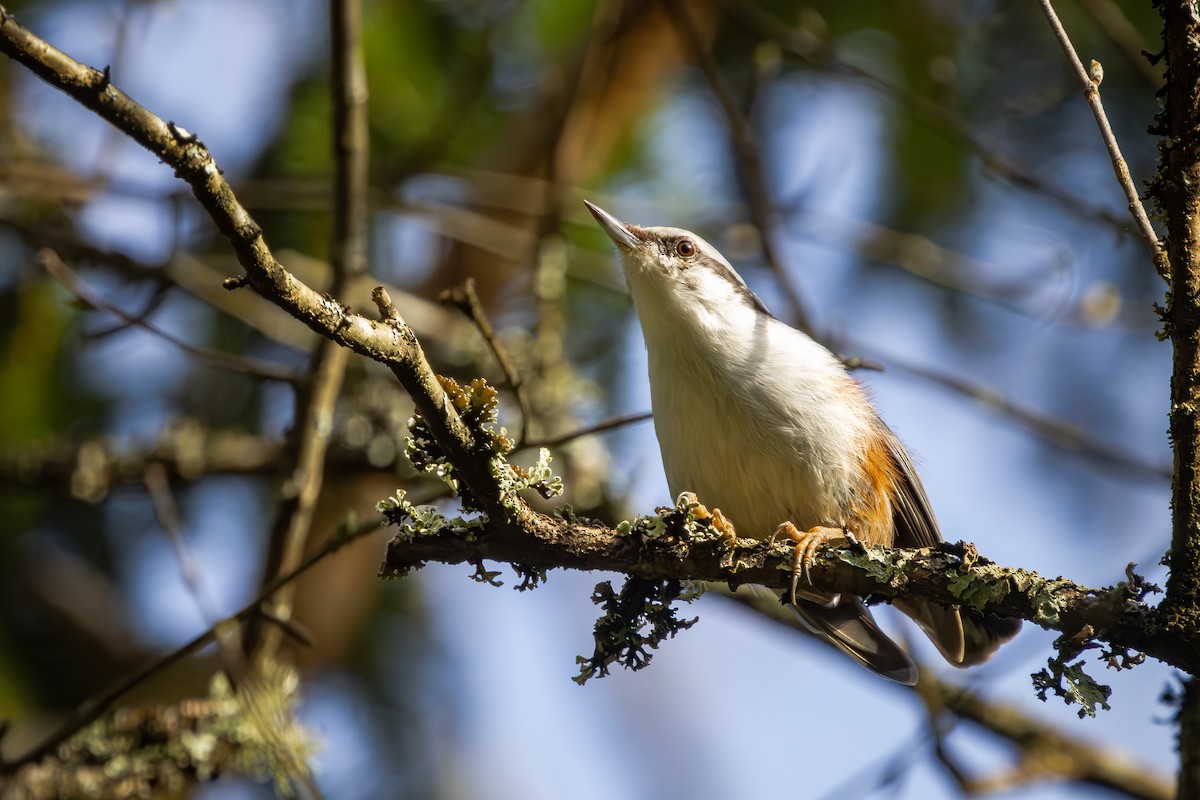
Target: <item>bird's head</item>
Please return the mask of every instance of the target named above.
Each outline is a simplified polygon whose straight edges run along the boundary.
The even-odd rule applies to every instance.
[[[604,210],[585,200],[587,207],[618,248],[620,259],[640,316],[645,324],[648,315],[693,318],[700,316],[729,320],[756,314],[770,314],[763,304],[729,263],[713,246],[694,233],[673,227],[641,227],[623,223]]]

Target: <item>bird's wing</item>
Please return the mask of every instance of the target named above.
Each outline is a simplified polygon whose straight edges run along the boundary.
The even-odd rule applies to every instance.
[[[944,606],[920,598],[900,598],[893,603],[923,629],[949,662],[957,666],[970,666],[984,662],[992,656],[1001,644],[1015,636],[1021,626],[1021,621],[984,614],[969,608],[958,609]],[[897,467],[898,481],[892,498],[894,507],[895,545],[903,547],[926,547],[936,545],[942,538],[929,501],[911,458],[899,440],[890,430],[886,430],[889,449]]]
[[[895,545],[902,547],[931,547],[943,541],[928,498],[911,458],[897,437],[885,425],[884,430],[888,445],[888,450],[896,466],[898,478],[892,499],[894,507]]]

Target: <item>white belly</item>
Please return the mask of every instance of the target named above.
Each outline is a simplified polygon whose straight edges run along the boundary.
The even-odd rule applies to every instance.
[[[673,497],[684,491],[694,492],[703,504],[720,509],[733,523],[741,537],[765,538],[783,521],[792,521],[801,531],[817,525],[836,527],[846,524],[854,497],[868,425],[873,416],[860,389],[825,349],[779,322],[730,352],[724,351],[721,365],[705,363],[704,355],[713,349],[682,336],[666,347],[650,347],[650,373],[653,411],[667,479]],[[790,375],[791,385],[781,392],[779,376]],[[666,378],[684,374],[684,381]],[[865,425],[861,407],[868,409]]]

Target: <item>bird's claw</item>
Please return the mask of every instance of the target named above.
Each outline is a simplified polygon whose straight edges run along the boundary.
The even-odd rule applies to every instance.
[[[794,560],[789,597],[791,603],[795,606],[800,577],[811,587],[811,569],[817,549],[826,544],[836,541],[845,541],[848,533],[842,529],[823,526],[815,526],[801,533],[792,522],[788,521],[779,525],[772,534],[768,542],[772,546],[781,534],[795,542]]]
[[[735,545],[738,539],[733,525],[718,508],[713,508],[711,511],[712,518],[710,524],[711,528],[719,534],[720,540],[723,544],[730,546]]]

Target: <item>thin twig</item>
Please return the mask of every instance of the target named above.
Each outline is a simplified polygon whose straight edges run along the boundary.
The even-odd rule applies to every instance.
[[[1143,54],[1148,46],[1141,34],[1118,4],[1112,0],[1077,0],[1080,6],[1091,16],[1129,64],[1148,86],[1156,90],[1163,84],[1163,77]]]
[[[967,795],[995,792],[1004,787],[1027,785],[1037,779],[1049,780],[1058,779],[1102,787],[1139,800],[1167,800],[1173,796],[1171,781],[1158,770],[1137,762],[1127,753],[1081,741],[1035,719],[1018,708],[984,698],[969,689],[938,678],[933,670],[920,666],[920,683],[906,690],[917,694],[926,707],[934,752],[950,776]],[[1030,768],[1009,770],[984,778],[972,777],[945,745],[945,739],[959,720],[967,722],[1010,744],[1026,764],[1039,762],[1042,770],[1038,775]],[[830,646],[826,640],[813,637],[800,620],[789,608],[761,594],[719,590],[706,592],[753,610],[757,615],[801,634],[822,646]],[[851,784],[847,781],[825,796],[833,798],[861,795],[850,792]],[[895,775],[901,766],[889,758],[882,760],[884,776]],[[915,735],[904,746],[910,763],[917,763]],[[891,684],[900,692],[906,688]]]
[[[1161,277],[1169,281],[1170,265],[1166,251],[1149,219],[1101,102],[1099,87],[1103,77],[1103,69],[1098,61],[1092,60],[1090,72],[1086,69],[1053,8],[1051,0],[1039,0],[1044,13],[1062,49],[1081,84],[1086,99],[1095,119],[1111,159],[1116,177],[1128,201],[1128,208],[1151,255],[1156,269]]]
[[[1016,746],[1020,759],[1018,767],[986,778],[972,778],[963,773],[967,785],[982,794],[989,794],[1038,781],[1065,778],[1074,782],[1103,788],[1138,800],[1168,800],[1176,795],[1172,781],[1158,771],[1131,758],[1129,754],[1081,741],[1027,715],[1015,707],[988,700],[970,689],[939,680],[923,671],[921,683],[915,688],[928,702]]]
[[[94,309],[113,314],[129,324],[143,329],[161,338],[207,365],[264,379],[289,382],[296,380],[298,376],[295,370],[282,366],[197,347],[153,325],[142,318],[133,316],[102,298],[85,285],[51,248],[43,248],[37,252],[37,263],[65,287],[79,300]]]
[[[306,647],[313,647],[316,642],[316,638],[308,628],[299,623],[296,619],[290,618],[285,619],[277,616],[265,608],[260,608],[260,615],[289,635],[292,639]]]
[[[1049,264],[1028,277],[1003,280],[979,277],[1012,270],[996,263],[984,262],[947,247],[921,234],[899,230],[867,221],[844,218],[806,208],[798,202],[783,203],[782,208],[792,230],[821,245],[847,252],[880,265],[902,270],[918,279],[967,297],[985,301],[1007,311],[1041,322],[1144,336],[1151,325],[1148,320],[1139,325],[1133,313],[1120,314],[1121,303],[1114,303],[1113,314],[1088,310],[1089,299],[1072,300],[1064,296],[1047,302],[1045,310],[1034,307],[1030,301],[1035,293],[1047,291],[1046,285],[1067,268]]]
[[[335,405],[350,352],[328,340],[321,341],[312,361],[310,379],[297,399],[297,423],[289,449],[292,455],[291,469],[285,476],[283,497],[272,533],[267,576],[290,570],[302,557],[323,482],[325,461],[332,432]],[[280,644],[279,629],[252,627],[247,636],[247,647],[269,653]],[[293,586],[284,586],[272,604],[272,614],[282,618],[290,616]],[[266,637],[260,640],[260,632]]]
[[[143,481],[159,524],[171,545],[180,567],[181,575],[204,621],[211,624],[217,620],[216,605],[202,577],[198,562],[188,544],[180,511],[171,491],[166,470],[160,462],[150,462],[143,473]]]
[[[869,763],[860,763],[838,783],[816,799],[819,800],[844,800],[848,798],[863,798],[889,795],[884,790],[922,765],[923,761],[913,756],[919,745],[915,733],[909,736],[898,736],[899,745]],[[736,595],[730,597],[735,600],[739,599]]]
[[[333,274],[332,294],[340,297],[353,277],[366,273],[368,268],[369,194],[370,190],[369,169],[368,86],[362,39],[362,0],[330,0],[331,72],[331,88],[334,123],[333,136],[335,162],[332,247],[330,255]]]
[[[544,447],[556,447],[578,438],[589,435],[608,431],[628,425],[652,419],[652,412],[642,412],[619,416],[557,436],[531,440],[523,443],[518,449],[530,449]]]
[[[463,283],[442,293],[440,300],[456,308],[472,321],[492,353],[502,371],[509,386],[514,393],[520,410],[520,421],[516,447],[521,448],[529,435],[532,407],[528,392],[521,375],[501,342],[487,317],[476,291],[474,278],[468,277]]]
[[[205,583],[197,560],[188,543],[179,509],[171,491],[165,466],[158,462],[151,462],[144,471],[143,481],[159,524],[171,545],[180,567],[181,575],[205,623],[213,626],[220,619],[212,595]],[[246,667],[236,629],[231,628],[228,636],[218,637],[217,642],[221,661],[232,683],[236,686],[243,681],[246,674]]]
[[[390,323],[401,325],[403,324],[403,319],[389,293],[385,287],[381,285],[375,287],[372,292],[372,300],[379,312],[382,319]]]

